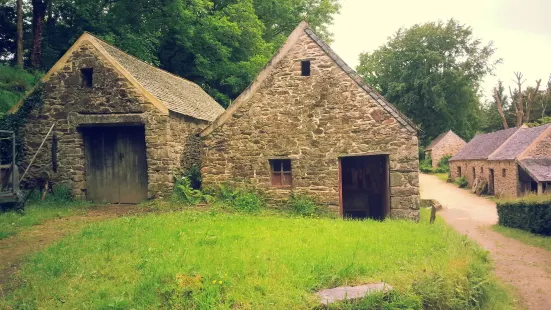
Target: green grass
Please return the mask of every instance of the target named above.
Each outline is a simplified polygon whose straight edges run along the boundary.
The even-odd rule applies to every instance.
[[[0,239],[2,239],[15,235],[23,230],[42,223],[50,219],[66,217],[77,214],[84,211],[91,203],[83,201],[72,201],[67,199],[55,197],[49,197],[46,201],[41,201],[36,198],[29,201],[25,208],[24,214],[20,214],[14,211],[0,212]]]
[[[511,228],[498,225],[494,225],[493,230],[507,237],[515,239],[524,243],[530,245],[542,248],[546,250],[551,251],[551,236],[545,236],[533,234],[529,232],[519,229]]]
[[[445,182],[447,182],[448,178],[448,173],[435,173],[434,175],[439,179]]]
[[[492,279],[487,253],[444,224],[439,218],[434,226],[427,223],[427,212],[423,209],[423,224],[404,221],[348,221],[323,218],[312,218],[190,211],[127,217],[89,225],[81,231],[30,257],[17,276],[21,286],[0,300],[0,308],[36,308],[151,309],[155,308],[182,309],[300,309],[316,307],[315,290],[339,286],[384,281],[393,285],[394,291],[390,296],[376,295],[361,302],[367,308],[385,304],[409,309],[421,308],[470,309],[479,306],[484,309],[513,309],[512,301],[506,291]],[[341,304],[337,308],[358,308],[359,305]]]

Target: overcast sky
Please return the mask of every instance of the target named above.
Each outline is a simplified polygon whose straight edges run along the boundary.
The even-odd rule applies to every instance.
[[[503,63],[498,65],[494,76],[488,76],[484,84],[484,96],[490,98],[493,87],[499,79],[503,80],[506,86],[511,86],[515,71],[521,71],[527,80],[524,86],[535,85],[535,79],[542,79],[542,88],[551,73],[551,0],[458,0],[341,0],[342,7],[340,15],[336,17],[332,29],[334,36],[333,49],[354,69],[358,64],[358,57],[360,53],[374,50],[385,43],[388,37],[401,27],[409,27],[415,24],[452,18],[473,28],[474,35],[486,42],[493,41],[497,50],[494,58],[503,58]]]

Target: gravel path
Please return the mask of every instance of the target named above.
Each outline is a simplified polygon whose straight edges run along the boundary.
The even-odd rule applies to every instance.
[[[508,238],[494,231],[490,227],[498,222],[497,212],[495,203],[488,199],[476,196],[467,190],[461,189],[454,185],[445,183],[434,176],[420,174],[421,199],[435,199],[443,205],[443,209],[438,214],[459,232],[467,235],[489,251],[491,257],[494,261],[497,276],[504,282],[510,284],[516,288],[527,308],[547,310],[551,310],[551,252],[524,244],[516,240]]]

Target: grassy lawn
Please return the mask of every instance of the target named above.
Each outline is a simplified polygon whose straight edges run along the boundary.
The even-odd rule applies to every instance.
[[[12,211],[8,212],[0,212],[0,240],[16,234],[22,230],[42,223],[49,219],[71,216],[83,211],[92,204],[84,201],[71,201],[57,197],[51,197],[44,201],[41,201],[37,199],[31,199],[27,204],[23,215]]]
[[[511,238],[518,240],[526,244],[542,248],[546,250],[551,251],[551,236],[544,236],[533,234],[529,232],[523,230],[501,226],[499,225],[494,225],[493,230],[500,233],[505,236]]]
[[[18,276],[22,286],[0,299],[0,308],[61,308],[126,309],[130,308],[223,309],[294,309],[311,308],[317,305],[315,290],[339,286],[384,281],[394,286],[394,293],[386,296],[378,295],[365,299],[362,308],[400,307],[404,309],[471,309],[479,306],[484,309],[513,309],[512,301],[507,293],[490,275],[491,266],[486,253],[439,220],[433,225],[427,224],[427,213],[423,210],[423,224],[404,221],[347,221],[335,219],[188,211],[149,215],[144,217],[127,217],[89,225],[79,233],[66,238],[29,258]],[[349,304],[337,308],[350,308]]]

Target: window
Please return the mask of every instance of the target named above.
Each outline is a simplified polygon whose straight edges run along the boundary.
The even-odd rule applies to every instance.
[[[474,166],[472,169],[473,180],[474,179],[476,178],[476,170]]]
[[[506,177],[507,173],[505,172],[507,172],[506,169],[502,169],[502,177]]]
[[[484,168],[482,166],[480,169],[481,173],[483,173],[484,172]]]
[[[458,177],[462,177],[462,174],[461,167],[457,167],[457,173]]]
[[[305,60],[301,61],[301,66],[302,76],[310,76],[310,70],[311,64],[310,60]]]
[[[290,187],[292,184],[291,161],[290,159],[275,159],[270,161],[271,169],[272,171],[271,176],[272,174],[271,180],[272,186],[279,187]]]
[[[91,88],[93,85],[93,68],[84,68],[82,69],[81,70],[81,86],[85,88]]]

